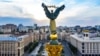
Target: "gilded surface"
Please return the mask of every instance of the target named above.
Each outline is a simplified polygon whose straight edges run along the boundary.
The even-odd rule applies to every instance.
[[[45,49],[46,47],[46,51],[48,51],[48,56],[60,56],[61,55],[62,47],[63,49],[62,45],[58,44],[60,45],[54,45],[46,44]]]

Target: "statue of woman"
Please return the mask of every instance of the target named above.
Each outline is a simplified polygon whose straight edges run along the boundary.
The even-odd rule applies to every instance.
[[[61,11],[65,8],[65,5],[61,5],[63,6],[57,8],[54,13],[52,9],[51,12],[48,10],[47,6],[43,3],[42,2],[42,6],[44,9],[45,13],[48,18],[52,20],[56,19],[58,15],[60,12]]]
[[[60,6],[62,7],[57,7],[54,13],[52,9],[51,12],[48,10],[48,6],[47,6],[43,3],[42,2],[42,7],[43,7],[46,15],[50,20],[50,28],[52,37],[53,36],[57,36],[55,35],[56,33],[56,24],[55,20],[60,12],[61,11],[65,8],[65,5]],[[58,37],[54,38],[52,39],[58,39],[56,38]],[[52,34],[53,34],[53,35],[52,36]]]

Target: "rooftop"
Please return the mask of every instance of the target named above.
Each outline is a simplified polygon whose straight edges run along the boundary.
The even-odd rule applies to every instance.
[[[7,36],[9,37],[0,37],[0,41],[18,41],[18,38],[17,37],[13,37]]]
[[[73,35],[69,35],[79,41],[84,42],[100,42],[100,37],[94,37],[90,38],[90,36],[88,39],[84,39],[86,38],[82,35],[75,34]]]
[[[27,35],[20,36],[18,37],[10,35],[0,35],[0,41],[21,41],[23,37],[24,38],[25,36],[29,36]]]

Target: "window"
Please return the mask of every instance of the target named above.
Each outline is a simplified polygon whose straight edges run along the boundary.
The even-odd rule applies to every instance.
[[[84,56],[83,54],[82,56]]]
[[[88,55],[91,56],[91,54]]]
[[[88,34],[86,34],[86,37],[88,37]]]
[[[82,43],[82,49],[84,49],[84,43]]]
[[[84,56],[88,56],[88,54],[84,54]]]
[[[20,49],[18,49],[18,56],[20,56]]]
[[[85,34],[84,35],[85,37]]]
[[[20,42],[18,42],[18,47],[20,47]]]
[[[81,44],[84,46],[84,43]]]
[[[84,49],[84,46],[82,46],[82,49]]]
[[[84,50],[82,50],[82,53],[84,53]]]

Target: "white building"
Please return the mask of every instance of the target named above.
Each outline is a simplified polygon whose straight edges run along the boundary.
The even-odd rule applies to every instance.
[[[3,29],[2,25],[0,28],[0,32],[5,33],[10,33],[12,30],[9,28],[5,28]]]
[[[0,32],[5,33],[11,33],[17,29],[17,26],[13,24],[8,24],[0,26]]]
[[[22,25],[21,23],[18,27],[19,32],[25,32],[23,31],[28,32],[28,28],[27,27]]]
[[[70,35],[70,43],[75,47],[78,49],[78,56],[100,56],[100,37],[96,37],[96,33],[95,35],[94,33],[95,36],[93,37],[89,37],[94,35],[90,34],[92,33],[87,32],[83,32],[83,34],[78,34]]]

